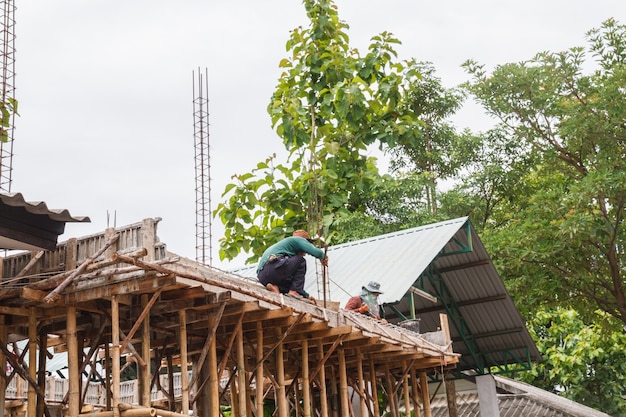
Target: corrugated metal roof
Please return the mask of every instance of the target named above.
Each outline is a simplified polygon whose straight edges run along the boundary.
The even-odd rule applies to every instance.
[[[499,416],[504,417],[611,417],[607,414],[591,408],[534,386],[500,376],[494,375],[495,384],[498,389],[498,400]],[[467,417],[480,417],[479,395],[475,392],[456,392],[457,415]],[[432,417],[449,417],[446,395],[437,395],[431,403]]]
[[[378,236],[328,248],[329,265],[328,274],[330,299],[344,305],[348,298],[361,292],[361,287],[372,280],[378,281],[384,293],[379,298],[381,303],[392,304],[407,317],[411,319],[410,290],[416,287],[439,299],[435,302],[425,297],[413,296],[415,317],[420,319],[421,333],[435,331],[440,324],[439,313],[448,313],[454,352],[462,354],[460,370],[483,370],[495,365],[508,366],[516,362],[539,361],[541,357],[491,260],[467,217],[455,219]],[[313,295],[322,294],[321,266],[314,257],[307,256],[307,269],[306,290]],[[231,271],[241,276],[255,279],[256,265]],[[387,317],[396,322],[399,318],[390,317],[391,308],[386,307]]]
[[[53,220],[66,223],[71,222],[91,222],[88,216],[81,216],[75,217],[71,215],[67,209],[49,209],[45,202],[37,201],[26,201],[21,193],[16,193],[4,194],[0,193],[0,202],[8,206],[24,208],[28,213],[39,215],[44,215]]]
[[[36,201],[26,201],[21,193],[5,194],[0,193],[0,207],[2,211],[0,218],[0,248],[12,250],[37,250],[42,249],[53,250],[56,245],[58,236],[62,234],[67,222],[90,222],[90,218],[85,216],[77,217],[72,216],[67,209],[54,210],[48,208],[44,202]]]

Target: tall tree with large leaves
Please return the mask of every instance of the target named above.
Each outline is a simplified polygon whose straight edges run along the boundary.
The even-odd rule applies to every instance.
[[[252,252],[251,261],[268,245],[299,227],[332,239],[337,223],[355,215],[369,216],[367,205],[378,192],[392,182],[390,177],[380,177],[374,158],[368,157],[368,150],[372,145],[381,148],[394,145],[424,124],[420,112],[405,103],[418,80],[422,78],[422,66],[414,61],[398,61],[393,46],[400,42],[387,32],[373,37],[365,55],[350,47],[346,24],[339,19],[336,7],[331,0],[304,0],[304,4],[310,23],[309,28],[294,28],[287,43],[288,57],[279,62],[283,71],[268,108],[272,123],[290,157],[283,165],[272,158],[258,164],[252,172],[234,176],[235,182],[227,186],[224,196],[228,199],[215,209],[227,229],[220,245],[220,257],[232,259],[242,251]],[[355,237],[343,234],[337,239]]]
[[[624,271],[626,267],[624,216],[626,197],[626,53],[626,27],[608,19],[600,28],[588,32],[589,52],[595,59],[596,69],[590,74],[584,74],[588,63],[584,48],[575,48],[559,53],[540,53],[531,61],[497,66],[490,75],[474,61],[465,64],[473,79],[466,86],[491,114],[500,119],[503,134],[500,138],[526,161],[526,171],[517,171],[520,187],[510,184],[512,193],[506,196],[507,216],[501,216],[498,228],[486,229],[484,239],[513,291],[520,289],[516,296],[520,306],[531,306],[541,302],[564,306],[570,305],[591,316],[594,309],[600,308],[626,324],[626,300]]]

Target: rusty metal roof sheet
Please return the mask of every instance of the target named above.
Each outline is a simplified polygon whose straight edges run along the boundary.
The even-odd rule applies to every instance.
[[[540,361],[541,357],[487,252],[467,217],[463,217],[365,239],[328,248],[329,263],[326,286],[331,300],[338,301],[342,307],[350,296],[360,294],[362,287],[372,280],[379,282],[383,292],[378,301],[387,304],[385,311],[391,322],[418,318],[421,332],[435,331],[440,323],[439,314],[448,313],[454,353],[461,353],[460,370],[473,370],[481,374],[493,366],[502,366],[502,372],[506,372],[506,367],[517,364],[527,366],[529,361]],[[315,258],[307,256],[307,267],[306,291],[321,298],[323,283],[320,264]],[[256,265],[231,271],[254,280]],[[410,296],[411,292],[424,295]],[[404,317],[395,313],[393,309],[399,311]]]
[[[53,220],[67,223],[70,222],[91,222],[88,216],[72,216],[67,209],[49,209],[44,201],[26,201],[21,193],[16,193],[4,194],[0,193],[0,202],[4,205],[14,207],[20,207],[32,214],[46,216]]]
[[[0,193],[0,249],[37,250],[41,249],[54,250],[58,238],[64,231],[67,222],[91,222],[88,216],[74,217],[65,209],[57,210],[49,209],[44,202],[36,201],[26,201],[21,193],[4,194]]]

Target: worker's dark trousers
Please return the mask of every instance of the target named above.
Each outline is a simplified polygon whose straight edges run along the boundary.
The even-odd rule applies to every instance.
[[[258,274],[258,279],[264,286],[270,283],[278,286],[281,293],[286,293],[292,290],[302,294],[304,290],[305,277],[306,273],[306,261],[303,255],[295,255],[288,257],[284,257],[272,263],[265,264],[263,268]]]

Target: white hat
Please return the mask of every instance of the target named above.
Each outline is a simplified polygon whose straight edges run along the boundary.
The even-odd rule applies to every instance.
[[[368,286],[361,287],[364,289],[372,293],[374,293],[383,294],[383,293],[380,289],[380,285],[379,283],[374,281],[370,281],[367,285]]]

